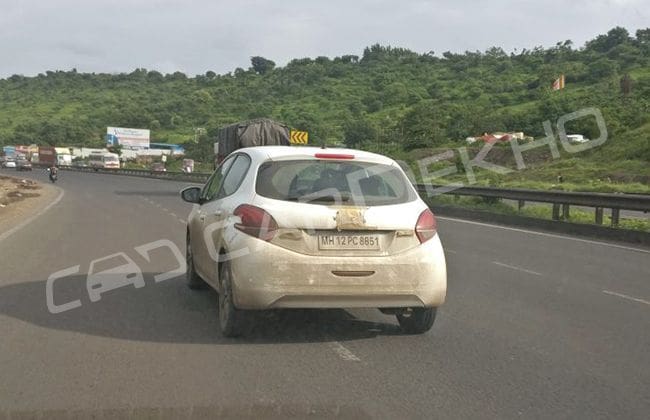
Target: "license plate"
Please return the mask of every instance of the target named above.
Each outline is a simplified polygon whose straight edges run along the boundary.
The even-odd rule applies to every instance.
[[[347,234],[322,234],[318,236],[319,250],[380,250],[379,237],[378,235]]]

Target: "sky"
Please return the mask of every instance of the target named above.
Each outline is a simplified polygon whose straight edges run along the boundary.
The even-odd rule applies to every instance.
[[[459,52],[481,50],[494,46],[500,46],[507,52],[540,46],[548,47],[570,38],[576,47],[616,26],[623,26],[633,34],[638,29],[650,26],[650,0],[555,0],[533,1],[492,0],[488,2],[464,0],[405,0],[399,1],[377,0],[232,0],[227,2],[218,0],[0,0],[0,78],[16,74],[31,76],[50,70],[68,70],[75,68],[80,72],[118,73],[143,68],[167,73],[181,71],[189,75],[204,74],[208,69],[220,74],[250,66],[250,57],[260,55],[283,65],[295,58],[352,54],[361,55],[365,47],[376,43],[407,48],[420,53],[433,51],[439,56],[445,51]]]

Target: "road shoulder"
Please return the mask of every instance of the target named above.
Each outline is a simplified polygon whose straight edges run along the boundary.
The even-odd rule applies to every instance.
[[[49,208],[50,204],[61,198],[62,190],[56,187],[20,177],[12,176],[0,174],[0,240],[4,239],[38,216],[43,212]]]

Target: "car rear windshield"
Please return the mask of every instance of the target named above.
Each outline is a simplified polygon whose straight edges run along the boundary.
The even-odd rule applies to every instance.
[[[415,200],[417,195],[402,172],[393,166],[365,162],[314,160],[292,160],[290,161],[271,161],[263,163],[258,169],[256,192],[261,196],[279,200],[334,205],[353,205],[370,206],[400,204]]]

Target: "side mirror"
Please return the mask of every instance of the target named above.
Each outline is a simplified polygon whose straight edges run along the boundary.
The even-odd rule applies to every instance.
[[[181,198],[185,201],[191,203],[200,204],[200,200],[201,188],[199,187],[187,187],[181,191]]]

